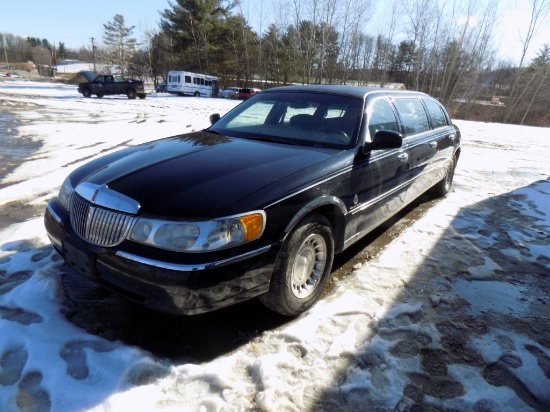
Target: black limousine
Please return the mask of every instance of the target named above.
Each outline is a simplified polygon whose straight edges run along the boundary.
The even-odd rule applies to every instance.
[[[162,139],[109,154],[83,165],[66,178],[57,197],[49,202],[45,214],[45,225],[52,243],[70,268],[129,299],[156,310],[189,315],[207,312],[257,297],[272,310],[292,317],[308,309],[319,297],[330,275],[334,255],[343,251],[428,190],[436,197],[448,194],[460,152],[460,132],[440,102],[423,93],[361,87],[321,85],[280,87],[261,91],[223,116],[212,115],[209,129]]]

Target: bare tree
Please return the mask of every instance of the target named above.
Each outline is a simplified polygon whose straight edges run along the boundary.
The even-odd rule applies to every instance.
[[[525,93],[523,91],[519,86],[521,80],[525,73],[524,66],[525,60],[532,41],[540,29],[543,24],[548,24],[548,17],[550,10],[550,0],[531,0],[531,9],[530,22],[524,35],[520,35],[523,47],[517,71],[510,89],[507,106],[503,121],[508,122],[512,114],[516,109],[518,105],[522,103],[526,97]]]
[[[344,4],[338,6],[342,13],[335,19],[336,25],[339,29],[341,34],[339,44],[340,61],[341,71],[340,82],[346,84],[349,78],[351,72],[355,71],[359,57],[359,49],[365,47],[363,32],[368,22],[372,4],[370,0],[362,0],[357,1],[351,0],[343,0]]]
[[[547,84],[547,80],[550,76],[550,46],[546,43],[538,56],[534,61],[532,65],[533,75],[531,79],[534,86],[533,90],[530,94],[531,98],[528,103],[523,116],[520,122],[523,125],[533,105],[540,94],[542,87]],[[548,107],[550,96],[548,92],[547,95],[542,98],[546,100],[541,106],[544,107]]]

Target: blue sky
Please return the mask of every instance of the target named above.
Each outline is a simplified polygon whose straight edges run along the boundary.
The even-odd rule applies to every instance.
[[[12,1],[2,0],[2,9],[0,16],[0,31],[23,37],[32,37],[45,38],[52,43],[64,42],[67,48],[76,48],[90,44],[93,37],[101,41],[103,33],[103,24],[110,22],[117,13],[124,16],[127,26],[135,26],[134,35],[139,38],[139,31],[156,28],[160,19],[159,11],[169,8],[168,0],[96,0],[83,2],[64,0],[16,0]]]

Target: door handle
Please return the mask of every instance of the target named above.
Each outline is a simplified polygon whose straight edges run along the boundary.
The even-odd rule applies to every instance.
[[[436,149],[437,147],[437,142],[433,141],[431,143],[430,141],[430,146],[432,149]]]
[[[398,160],[401,162],[403,162],[407,161],[409,157],[407,153],[403,153],[399,155],[398,156]]]

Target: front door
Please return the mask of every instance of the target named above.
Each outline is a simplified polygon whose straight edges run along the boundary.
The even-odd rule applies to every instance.
[[[356,238],[360,237],[393,215],[405,205],[405,198],[410,169],[410,160],[408,147],[406,145],[397,149],[387,149],[373,150],[357,163],[362,179],[362,188],[357,200],[357,205],[351,210],[350,229],[346,236],[346,242],[352,242]],[[367,141],[371,140],[375,133],[380,130],[400,131],[394,109],[388,98],[380,98],[370,103],[367,109]]]

